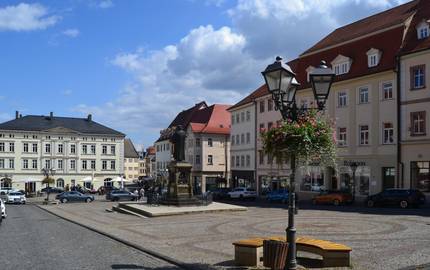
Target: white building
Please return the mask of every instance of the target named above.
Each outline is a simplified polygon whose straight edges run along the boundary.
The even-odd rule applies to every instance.
[[[129,180],[130,181],[134,180],[138,180],[140,171],[139,172],[140,162],[139,155],[134,146],[131,140],[127,138],[127,139],[124,140],[124,173],[125,179]]]
[[[104,185],[109,186],[113,184],[113,180],[123,174],[124,146],[124,134],[93,121],[91,115],[86,118],[55,117],[51,112],[49,116],[40,116],[30,115],[21,117],[17,112],[14,120],[0,124],[0,187],[11,187],[31,193],[39,191],[43,188],[41,182],[44,177],[41,171],[42,168],[55,168],[55,186],[61,188],[71,187],[78,184],[89,188],[97,188]]]

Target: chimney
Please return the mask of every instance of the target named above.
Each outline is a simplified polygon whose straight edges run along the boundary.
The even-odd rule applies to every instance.
[[[19,117],[19,111],[16,111],[15,115],[15,119],[18,119]]]
[[[50,119],[54,118],[53,117],[53,112],[50,112]]]
[[[92,114],[88,114],[87,119],[88,122],[91,122],[92,120]]]

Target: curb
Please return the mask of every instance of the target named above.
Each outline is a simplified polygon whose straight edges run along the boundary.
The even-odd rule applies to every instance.
[[[92,231],[116,241],[145,253],[179,267],[188,270],[201,270],[201,268],[193,266],[164,255],[158,252],[148,249],[136,244],[126,240],[120,238],[113,235],[83,224],[71,219],[61,216],[46,209],[37,204],[31,204],[52,215],[67,221],[85,228]]]

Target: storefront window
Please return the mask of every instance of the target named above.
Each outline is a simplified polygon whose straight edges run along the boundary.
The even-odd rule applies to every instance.
[[[287,189],[288,187],[288,177],[286,176],[260,176],[259,179],[260,187],[260,191],[262,195],[264,195],[270,192],[270,191],[282,189]]]
[[[319,192],[324,189],[324,173],[323,169],[318,166],[311,166],[307,168],[304,167],[300,169],[302,170],[302,174],[301,172],[302,178],[300,184],[300,190],[303,191],[310,191]]]
[[[426,192],[430,192],[430,161],[425,161],[423,162],[411,162],[411,176],[413,187],[418,189],[421,191]]]
[[[370,172],[370,167],[366,166],[360,166],[356,169],[355,178],[355,189],[357,195],[369,195]],[[340,184],[340,190],[352,192],[353,178],[352,180],[353,172],[349,166],[343,166],[339,168]]]

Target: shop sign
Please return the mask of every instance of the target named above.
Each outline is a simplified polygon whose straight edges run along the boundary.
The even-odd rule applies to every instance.
[[[358,166],[366,166],[366,162],[362,161],[357,161],[345,160],[343,165],[346,166],[351,166],[351,164],[355,162],[357,165]]]

